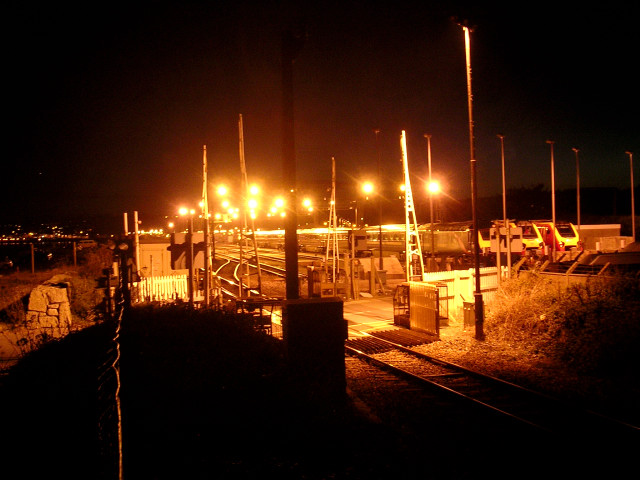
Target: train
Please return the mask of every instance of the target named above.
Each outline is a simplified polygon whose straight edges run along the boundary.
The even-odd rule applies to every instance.
[[[395,256],[404,261],[406,225],[402,224],[391,224],[381,226],[367,226],[359,228],[340,227],[331,231],[327,228],[308,228],[298,229],[298,248],[300,252],[318,253],[326,254],[328,245],[333,245],[333,238],[329,235],[335,235],[340,254],[350,253],[357,257],[378,256],[381,249],[383,256]],[[426,224],[418,225],[417,229],[423,256],[436,258],[442,265],[449,264],[465,268],[473,263],[473,226],[471,222],[446,223]],[[551,248],[553,223],[545,220],[524,221],[510,222],[512,242],[512,255],[541,256],[545,254],[545,246]],[[576,228],[570,222],[557,222],[555,231],[556,235],[556,251],[562,251],[581,247]],[[257,247],[284,250],[284,230],[256,230],[255,235]],[[490,228],[478,230],[481,260],[483,264],[489,265],[495,263],[495,252],[492,248],[490,236]]]
[[[537,227],[543,242],[549,248],[553,249],[555,244],[555,250],[559,252],[571,250],[573,248],[582,249],[582,243],[576,228],[571,222],[557,222],[554,224],[552,220],[532,220],[531,223]]]
[[[307,228],[298,230],[298,247],[300,252],[318,253],[325,254],[328,246],[333,244],[333,237],[329,236],[334,234],[340,254],[349,253],[359,258],[373,256],[378,256],[381,248],[383,257],[393,255],[404,261],[406,225],[402,224],[393,224],[381,226],[369,226],[358,228],[339,227],[331,231],[327,228]],[[472,228],[467,223],[452,223],[450,224],[434,224],[433,230],[427,225],[418,225],[418,235],[424,257],[434,256],[444,262],[455,263],[459,265],[469,265],[472,258]],[[258,247],[284,250],[284,230],[255,231],[256,243]]]

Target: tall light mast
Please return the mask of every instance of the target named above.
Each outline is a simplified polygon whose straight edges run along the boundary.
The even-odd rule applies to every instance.
[[[332,156],[332,191],[330,205],[329,221],[325,259],[325,271],[327,271],[329,262],[329,253],[331,250],[331,280],[333,283],[337,282],[337,270],[339,273],[339,257],[337,235],[337,221],[335,187],[336,181],[335,158]]]
[[[403,130],[401,136],[401,144],[404,176],[405,196],[405,268],[407,281],[414,280],[423,280],[424,272],[424,260],[423,260],[417,223],[412,195],[408,165],[405,130]]]

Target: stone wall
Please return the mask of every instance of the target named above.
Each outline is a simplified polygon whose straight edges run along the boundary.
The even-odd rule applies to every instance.
[[[34,288],[29,295],[27,310],[24,321],[12,324],[0,323],[0,370],[12,365],[21,357],[50,339],[63,337],[70,332],[72,325],[72,315],[70,305],[70,283],[66,277],[57,276]]]
[[[30,294],[26,319],[27,329],[32,330],[37,330],[55,338],[63,336],[69,333],[72,323],[72,318],[69,297],[70,284],[66,282],[54,283],[47,282],[34,288]]]

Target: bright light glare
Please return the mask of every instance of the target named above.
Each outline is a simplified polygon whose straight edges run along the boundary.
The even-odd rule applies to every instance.
[[[438,182],[436,181],[430,181],[432,182],[428,183],[427,188],[430,193],[438,193],[440,190],[440,186]]]
[[[275,199],[274,203],[277,208],[281,208],[283,207],[285,203],[283,198],[279,197]]]
[[[223,196],[227,195],[228,191],[227,187],[223,185],[219,185],[217,189],[217,193],[219,196]]]
[[[180,207],[178,211],[180,215],[187,215],[188,213],[188,209],[185,207]]]
[[[365,182],[362,187],[364,193],[369,194],[373,192],[374,188],[373,184],[370,182]]]
[[[257,195],[259,192],[259,187],[256,185],[251,185],[249,191],[251,195]]]
[[[258,205],[258,204],[257,200],[252,198],[248,200],[248,207],[251,209],[256,209]]]

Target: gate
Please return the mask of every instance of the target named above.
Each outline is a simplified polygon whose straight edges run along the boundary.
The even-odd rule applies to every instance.
[[[409,321],[410,329],[419,331],[437,336],[439,336],[439,294],[437,285],[429,284],[422,282],[415,282],[411,281],[409,284]]]

